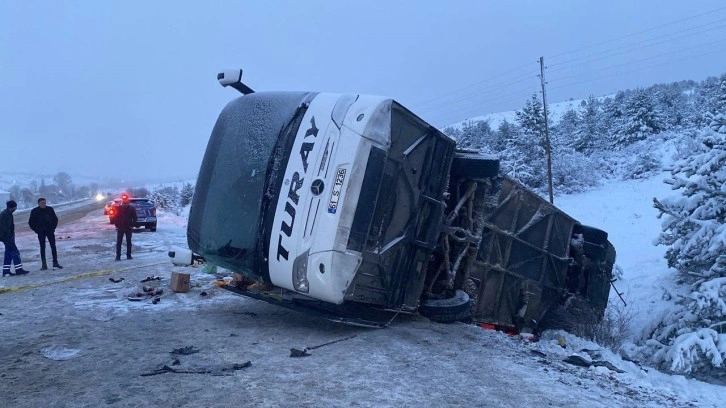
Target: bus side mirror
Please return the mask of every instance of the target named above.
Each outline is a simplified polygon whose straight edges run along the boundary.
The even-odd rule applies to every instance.
[[[225,87],[230,86],[237,90],[241,93],[245,95],[250,94],[255,92],[245,84],[241,82],[242,73],[243,73],[242,69],[237,69],[235,70],[226,70],[217,74],[217,79],[222,86]]]

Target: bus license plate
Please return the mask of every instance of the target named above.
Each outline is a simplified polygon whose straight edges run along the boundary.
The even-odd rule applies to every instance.
[[[335,181],[331,195],[328,208],[328,213],[335,214],[337,211],[340,196],[342,189],[343,184],[346,176],[346,168],[338,168]]]

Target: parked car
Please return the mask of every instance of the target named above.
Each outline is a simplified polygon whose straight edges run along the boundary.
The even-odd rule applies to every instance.
[[[149,229],[153,232],[157,229],[156,205],[148,198],[128,198],[129,204],[136,209],[137,217],[137,221],[134,227],[137,228],[143,227]],[[108,209],[109,223],[114,224],[114,219],[117,213],[117,208],[122,204],[122,199],[114,199],[110,208]]]
[[[120,205],[121,200],[119,199],[114,199],[116,200],[109,201],[105,204],[104,211],[104,215],[110,215],[112,207],[113,207],[116,202],[118,202]]]

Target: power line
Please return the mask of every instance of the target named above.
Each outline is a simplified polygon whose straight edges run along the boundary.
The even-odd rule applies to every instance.
[[[472,88],[486,83],[494,79],[520,71],[526,68],[530,68],[532,66],[529,64],[520,66],[491,76],[484,80],[473,83],[461,88],[442,94],[437,97],[425,100],[411,106],[419,106],[428,103],[432,101],[436,101],[443,97],[462,91],[471,89]]]
[[[591,48],[623,39],[627,38],[644,33],[652,31],[657,29],[675,24],[685,21],[712,14],[722,10],[726,9],[726,6],[695,15],[672,21],[671,22],[656,26],[647,29],[632,33],[622,36],[616,38],[585,46],[572,50],[551,56],[547,58],[553,59],[561,56],[566,55],[577,52],[581,50]]]
[[[644,41],[638,43],[634,43],[624,47],[615,48],[588,55],[580,58],[576,58],[569,61],[551,65],[547,68],[550,68],[581,60],[594,56],[607,53],[607,55],[591,59],[573,66],[577,66],[604,59],[616,55],[624,54],[630,52],[670,42],[671,40],[685,38],[711,31],[721,28],[726,27],[726,23],[725,24],[682,36],[673,37],[674,33],[654,38]],[[666,37],[666,40],[646,45],[639,45],[650,41]],[[726,19],[723,19],[716,22],[721,22],[726,21]],[[553,71],[563,70],[563,68],[552,70]],[[680,31],[689,31],[692,29]],[[613,51],[621,51],[619,52],[611,52]]]
[[[724,39],[717,39],[717,40],[699,44],[664,53],[658,54],[637,60],[634,60],[601,68],[575,74],[550,80],[549,82],[558,82],[567,79],[579,77],[583,75],[588,75],[597,72],[606,71],[615,68],[634,64],[636,63],[649,61],[663,56],[675,54],[685,51],[689,51],[698,48],[715,44],[724,44]],[[585,63],[577,65],[585,65]]]
[[[493,84],[486,87],[476,89],[467,88],[467,92],[466,92],[461,95],[471,95],[487,91],[495,91],[510,85],[518,83],[526,79],[536,77],[532,74],[524,74],[526,75],[521,75],[512,79],[508,82]],[[429,105],[434,102],[439,103],[454,100],[460,99],[460,96],[448,97],[445,96],[432,99],[427,103],[422,103],[411,105],[415,107],[417,106],[420,107],[425,105]]]
[[[499,99],[495,102],[475,106],[472,106],[472,109],[476,109],[486,113],[480,113],[476,116],[485,116],[488,109],[498,106],[502,106],[512,102],[520,101],[521,102],[525,101],[531,96],[532,92],[527,92],[527,94],[519,95],[504,99]],[[446,125],[446,126],[460,122],[471,118],[472,117],[460,113],[456,115],[459,112],[445,116],[444,119],[438,120]],[[456,116],[468,116],[461,119],[456,120]]]
[[[419,108],[427,106],[432,108],[423,108],[424,111],[432,111],[445,118],[462,115],[462,113],[474,110],[482,111],[485,107],[501,106],[513,100],[522,100],[520,96],[504,99],[499,99],[491,104],[471,104],[470,102],[483,96],[488,99],[494,97],[501,92],[509,96],[521,89],[513,90],[510,86],[534,76],[530,74],[511,77],[514,73],[533,67],[528,64],[501,73],[458,89],[443,94],[412,105]],[[609,57],[659,45],[677,39],[684,38],[721,28],[726,26],[725,24],[705,29],[704,28],[726,21],[726,19],[720,19],[715,21],[701,24],[618,47],[593,53],[551,65],[548,69],[554,66],[561,66],[549,72],[567,70]],[[547,59],[559,57],[649,32],[685,21],[691,20],[725,10],[726,6],[676,20],[640,31],[554,55]],[[559,89],[627,73],[663,65],[670,62],[663,63],[619,73],[604,76],[574,83],[560,85],[550,89]],[[660,54],[648,58],[598,69],[594,72],[603,71],[684,51],[679,50]],[[556,79],[552,82],[557,82],[581,75],[576,74],[567,77]],[[504,82],[492,83],[496,78],[507,77]],[[446,103],[445,109],[436,109],[434,105],[439,106]],[[695,30],[700,30],[687,35],[677,35]],[[668,38],[668,40],[652,43],[651,42],[663,38]],[[465,103],[469,105],[463,109],[457,108]],[[535,88],[527,86],[527,93]],[[593,59],[594,56],[602,55],[611,54]],[[573,61],[585,61],[572,65]],[[697,45],[696,47],[707,45],[711,43]],[[710,52],[700,55],[709,55],[714,53]],[[442,115],[442,111],[451,113]]]
[[[478,100],[492,100],[490,99],[502,100],[499,98],[515,94],[520,94],[525,92],[530,94],[533,93],[533,86],[521,86],[512,88],[502,89],[497,92],[485,93],[481,93],[461,98],[457,100],[447,104],[442,108],[423,109],[422,112],[429,112],[433,111],[438,112],[459,112],[463,111],[468,107],[474,103],[471,102]],[[463,110],[458,107],[465,105]]]
[[[689,56],[675,60],[671,60],[667,61],[657,64],[622,72],[618,72],[613,74],[597,77],[582,81],[566,84],[560,85],[555,87],[551,87],[550,90],[556,89],[560,89],[591,82],[602,79],[609,78],[615,76],[621,76],[628,73],[636,72],[676,62],[709,55],[718,53],[722,53],[726,51],[726,49],[719,49],[714,51],[713,51],[691,56]]]
[[[437,107],[427,108],[423,108],[423,110],[434,109],[440,109],[441,104],[445,104],[447,106],[455,106],[467,101],[469,101],[483,97],[490,97],[502,93],[506,94],[512,92],[518,88],[517,86],[511,86],[519,84],[520,89],[524,83],[523,79],[535,79],[536,75],[529,75],[521,80],[512,81],[486,90],[478,90],[461,95],[454,98],[443,99],[439,101],[439,105]],[[525,85],[526,87],[531,89],[530,86]]]

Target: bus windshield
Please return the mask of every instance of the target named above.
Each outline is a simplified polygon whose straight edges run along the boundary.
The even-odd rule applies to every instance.
[[[266,275],[266,270],[260,270],[260,261],[263,257],[265,243],[263,237],[266,209],[275,210],[278,195],[276,189],[278,175],[282,178],[292,144],[285,139],[293,139],[299,126],[308,93],[282,93],[251,94],[238,98],[227,105],[218,118],[207,146],[196,184],[187,230],[188,245],[193,251],[215,264],[254,278]]]

